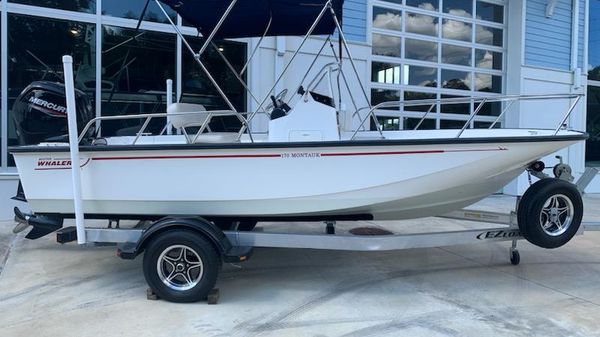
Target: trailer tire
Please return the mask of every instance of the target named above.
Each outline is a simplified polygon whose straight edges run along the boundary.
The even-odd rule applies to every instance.
[[[143,268],[145,279],[150,287],[158,297],[168,301],[182,303],[199,301],[205,299],[214,286],[221,266],[221,260],[213,244],[207,239],[194,231],[179,229],[176,229],[161,233],[148,244],[144,253]]]
[[[532,185],[523,195],[518,206],[517,219],[521,234],[532,244],[545,248],[558,248],[569,242],[579,229],[583,214],[583,203],[580,193],[574,185],[561,179],[547,178],[539,181]]]

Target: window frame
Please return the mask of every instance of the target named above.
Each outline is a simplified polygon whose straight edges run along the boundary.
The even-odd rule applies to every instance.
[[[92,13],[51,8],[11,2],[7,0],[0,0],[0,48],[7,56],[8,48],[8,32],[10,28],[7,23],[9,14],[16,14],[42,18],[73,21],[91,24],[95,24],[96,28],[95,55],[96,72],[95,105],[96,117],[100,116],[102,112],[101,90],[102,66],[102,46],[103,26],[107,25],[125,28],[136,28],[139,20],[118,17],[107,15],[102,15],[102,0],[96,0],[96,12]],[[0,176],[6,175],[13,176],[17,174],[16,167],[9,167],[8,140],[8,86],[8,58],[3,56],[0,60],[0,100]],[[175,76],[173,88],[176,97],[180,97],[182,93],[182,61],[183,53],[189,52],[184,47],[181,39],[169,24],[147,21],[141,21],[140,30],[171,34],[176,37],[175,64]],[[185,36],[196,37],[197,33],[195,28],[183,25],[181,17],[177,16],[177,26]],[[248,39],[232,39],[231,41],[246,43],[246,60],[249,56],[252,42]],[[245,96],[244,103],[246,108],[251,106],[250,94]]]
[[[471,0],[473,4],[473,14],[471,18],[444,13],[441,0],[437,0],[437,10],[433,11],[406,5],[406,0],[401,4],[379,0],[369,0],[367,11],[367,44],[372,45],[372,37],[374,33],[397,37],[401,39],[400,57],[392,57],[369,54],[368,81],[367,87],[370,93],[373,89],[397,90],[402,102],[406,92],[436,93],[436,98],[440,99],[442,95],[456,95],[470,97],[477,97],[495,95],[501,95],[506,92],[507,83],[508,29],[508,11],[509,1],[501,0],[486,0],[482,2],[504,6],[503,23],[496,23],[477,18],[477,2],[483,0]],[[399,84],[395,85],[372,82],[371,62],[381,62],[399,64],[401,69],[400,77],[404,79],[404,71],[405,65],[432,67],[437,69],[437,88]],[[415,39],[438,43],[436,62],[409,59],[405,58],[406,48],[405,39]],[[402,12],[402,31],[394,31],[373,27],[373,6],[384,8],[388,8]],[[437,37],[406,32],[407,15],[413,13],[436,17],[438,21]],[[444,19],[450,19],[470,23],[472,27],[471,42],[447,39],[442,37],[442,23]],[[442,47],[447,44],[471,48],[471,66],[442,63]],[[441,80],[442,70],[466,71],[470,74],[471,82],[471,91],[443,88]],[[502,47],[476,43],[476,29],[478,25],[494,28],[500,28],[503,32]],[[473,82],[477,73],[502,77],[501,94],[477,91]],[[500,52],[502,56],[502,70],[480,68],[476,67],[476,56],[477,50],[488,50],[494,52]],[[400,119],[400,130],[404,128],[403,122],[405,118],[423,118],[423,112],[379,110],[375,112],[377,116],[381,116]],[[442,113],[439,102],[427,117],[436,120],[436,129],[440,129],[440,120],[458,120],[466,122],[470,114],[463,115]],[[494,122],[497,116],[477,116],[470,124],[471,129],[478,122]],[[476,107],[471,101],[469,114],[473,112]]]

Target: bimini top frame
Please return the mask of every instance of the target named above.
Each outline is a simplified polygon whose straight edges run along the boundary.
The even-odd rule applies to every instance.
[[[339,57],[332,45],[332,50],[339,66],[339,73],[350,96],[352,96],[347,78],[343,73],[341,51],[343,46],[365,99],[366,107],[359,108],[353,97],[351,99],[355,109],[355,114],[367,109],[382,138],[383,134],[377,118],[371,107],[369,98],[349,49],[338,15],[342,15],[343,0],[208,0],[202,1],[180,0],[154,0],[184,44],[231,111],[239,115],[242,125],[238,139],[247,131],[250,140],[254,141],[249,125],[250,121],[261,111],[277,86],[285,75],[310,36],[315,35],[329,35],[307,72],[308,74],[336,29],[339,35],[340,53]],[[249,88],[242,76],[265,36],[288,36],[286,35],[304,36],[302,41],[271,88],[262,99],[258,99]],[[210,45],[225,62],[227,67],[250,95],[251,99],[257,104],[257,108],[247,117],[238,112],[220,86],[201,61],[201,56]],[[240,38],[243,37],[261,37],[243,69],[238,73],[213,42],[214,38]],[[193,49],[179,28],[168,15],[162,3],[167,4],[187,21],[197,27],[200,36],[209,35],[197,52]],[[218,13],[224,13],[218,20]]]

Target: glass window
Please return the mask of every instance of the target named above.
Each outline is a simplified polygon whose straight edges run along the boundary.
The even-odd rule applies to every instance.
[[[103,25],[103,52],[102,98],[102,115],[119,115],[165,111],[166,96],[166,80],[172,78],[175,82],[176,42],[175,35],[171,34],[145,31],[138,31],[135,40],[131,38],[136,34],[134,29]],[[102,122],[102,134],[106,136],[135,134],[143,120],[125,120]],[[158,119],[152,121],[148,131],[153,132],[160,131],[164,125],[164,120]]]
[[[496,75],[476,73],[475,76],[475,90],[483,92],[502,93],[502,77]]]
[[[476,14],[477,18],[483,20],[490,21],[498,23],[504,23],[504,7],[500,5],[488,3],[487,2],[477,1]]]
[[[447,89],[466,90],[471,90],[470,79],[470,74],[466,72],[460,71],[443,69],[441,74],[442,76],[442,87]]]
[[[372,53],[375,55],[397,57],[401,57],[401,38],[397,37],[380,34],[373,34],[372,39]]]
[[[589,37],[588,60],[589,65],[588,78],[589,80],[600,81],[600,0],[589,0]]]
[[[465,120],[453,120],[443,119],[441,120],[440,121],[440,129],[462,129],[466,122]]]
[[[398,4],[402,4],[402,0],[383,0],[386,2]]]
[[[406,24],[406,32],[411,33],[430,36],[438,36],[438,18],[431,16],[419,14],[411,13],[407,13]]]
[[[442,29],[442,37],[449,39],[470,42],[472,41],[472,24],[461,21],[454,20],[444,19]]]
[[[589,137],[586,142],[586,165],[600,167],[600,87],[594,86],[588,86],[587,99],[587,130]]]
[[[469,66],[471,65],[471,48],[467,47],[459,46],[448,44],[442,44],[442,61],[443,63],[460,65]]]
[[[404,130],[413,130],[415,129],[417,125],[420,125],[419,126],[418,130],[427,130],[436,129],[436,120],[434,119],[427,118],[425,119],[421,122],[421,118],[414,118],[406,117],[408,118],[404,118],[404,127],[403,125]]]
[[[400,66],[395,64],[379,62],[372,62],[372,82],[384,83],[391,84],[400,84]]]
[[[453,15],[467,17],[472,17],[473,11],[473,5],[472,1],[468,0],[442,0],[443,4],[443,12]]]
[[[477,25],[476,34],[476,43],[485,44],[495,46],[499,46],[499,47],[503,46],[503,30],[498,28],[487,27],[485,26]]]
[[[400,128],[400,118],[398,117],[378,116],[377,117],[377,118],[383,131],[399,130]]]
[[[378,7],[373,7],[373,28],[387,29],[391,30],[402,31],[402,15],[401,11],[390,9]]]
[[[8,0],[11,2],[30,5],[66,10],[76,11],[90,13],[96,13],[96,0]]]
[[[478,68],[501,70],[503,69],[502,53],[485,50],[477,49],[475,53],[475,63]]]
[[[499,116],[502,111],[502,103],[500,102],[487,102],[486,104],[485,102],[481,109],[478,113],[478,115],[487,116]]]
[[[372,23],[372,83],[382,83],[391,92],[403,92],[403,100],[448,97],[454,95],[471,95],[477,93],[502,94],[504,89],[505,65],[506,4],[509,0],[393,0],[394,6],[383,1],[374,1]],[[437,102],[432,112],[430,125],[445,126],[462,125],[461,118],[473,112],[474,103],[442,106]],[[488,123],[491,117],[500,113],[502,104],[490,103],[484,105],[473,122]],[[418,117],[418,112],[426,111],[430,106],[406,107],[399,112],[401,128],[409,126],[412,121],[405,119]],[[446,121],[440,124],[442,112]],[[386,33],[382,33],[381,28],[386,29]],[[425,90],[429,93],[418,93]]]
[[[428,10],[437,11],[439,7],[439,0],[406,0],[406,5],[409,6],[416,7],[422,9]]]
[[[441,104],[441,113],[454,114],[470,114],[471,110],[470,106],[472,105],[469,103],[456,103],[452,104],[446,103],[445,104]],[[456,98],[462,98],[460,97],[466,98],[465,96],[445,95],[441,95],[442,100],[443,99]],[[461,128],[464,123],[464,122],[460,125]]]
[[[405,58],[425,61],[436,62],[438,61],[438,44],[435,42],[413,39],[405,38]]]
[[[410,91],[404,91],[404,101],[425,100],[431,99],[435,99],[437,95],[432,93],[426,93]],[[428,110],[430,114],[435,114],[437,110],[437,104],[433,104],[433,109],[431,104],[426,105],[421,105],[405,106],[404,109],[406,111],[413,111],[428,112]]]
[[[102,14],[105,15],[138,20],[146,3],[146,0],[102,0]],[[150,3],[145,14],[144,20],[148,21],[164,23],[170,23],[158,6],[154,1],[150,1]],[[177,15],[168,5],[163,5],[172,20],[176,23]]]
[[[95,25],[78,22],[9,14],[8,19],[8,92],[9,120],[13,120],[11,108],[15,100],[24,88],[34,81],[64,82],[62,58],[63,55],[72,55],[74,60],[74,73],[76,87],[88,94],[90,100],[94,100],[95,80]],[[18,145],[19,141],[13,123],[8,124],[8,146]],[[9,166],[15,166],[11,155],[9,161]]]
[[[372,107],[383,102],[393,101],[400,102],[400,91],[395,90],[377,89],[371,89],[371,101]],[[396,108],[388,108],[388,110],[398,110],[397,106]]]
[[[406,85],[422,86],[427,87],[437,87],[437,69],[435,68],[426,67],[409,65],[404,65],[403,74],[403,84]]]
[[[183,61],[182,71],[183,95],[180,102],[201,104],[208,110],[231,110],[225,101],[189,52],[185,48],[182,52]],[[227,66],[214,48],[208,47],[202,56],[202,61],[238,112],[246,112],[246,92],[244,88]],[[214,41],[217,46],[239,74],[246,61],[246,44],[232,41]],[[238,132],[241,125],[238,118],[234,116],[214,117],[210,125],[211,131],[225,131]],[[200,50],[203,40],[197,38],[188,40],[194,50]]]

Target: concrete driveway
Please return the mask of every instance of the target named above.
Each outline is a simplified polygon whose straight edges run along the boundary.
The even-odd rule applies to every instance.
[[[508,243],[370,253],[280,249],[256,249],[252,259],[238,267],[225,264],[217,284],[222,293],[219,305],[181,304],[146,300],[146,284],[142,274],[141,260],[123,261],[116,257],[114,248],[108,247],[81,249],[74,244],[58,245],[52,235],[34,242],[18,237],[10,244],[10,254],[0,275],[0,336],[364,336],[600,336],[600,233],[590,232],[576,238],[560,249],[546,250],[520,242],[521,264],[513,267],[508,261]],[[417,227],[421,230],[464,225],[445,220],[427,219],[416,222],[384,224],[398,231]],[[600,197],[586,197],[586,220],[600,220]],[[509,209],[514,200],[504,197],[491,197],[481,204],[483,208]],[[5,243],[13,224],[2,222],[0,236]],[[357,224],[340,224],[342,228]]]

